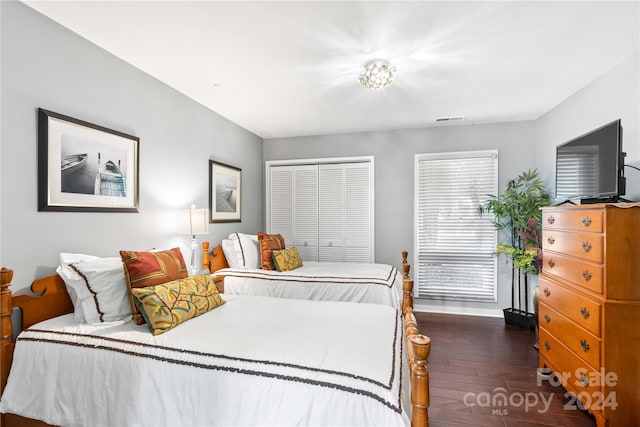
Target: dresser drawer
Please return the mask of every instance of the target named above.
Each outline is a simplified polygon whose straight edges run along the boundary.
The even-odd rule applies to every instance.
[[[603,247],[604,239],[602,234],[590,233],[572,232],[544,229],[542,235],[542,244],[543,250],[548,250],[561,253],[599,263],[603,263]]]
[[[542,226],[545,228],[561,229],[579,231],[595,232],[598,233],[603,231],[603,212],[596,210],[580,210],[566,209],[561,211],[545,210],[542,214]]]
[[[601,366],[600,349],[601,351],[601,340],[585,329],[580,327],[570,320],[551,308],[540,302],[539,309],[539,322],[547,331],[575,353],[595,370]]]
[[[564,346],[550,333],[541,326],[539,335],[540,351],[540,367],[545,365],[553,371],[562,381],[562,385],[566,390],[571,392],[581,400],[586,409],[590,410],[595,413],[602,415],[601,400],[597,399],[603,392],[601,376],[598,371],[593,369]],[[594,403],[598,406],[592,408],[589,406]]]
[[[541,275],[539,282],[539,301],[560,312],[579,326],[584,328],[591,332],[597,337],[601,337],[601,313],[602,307],[600,303],[593,300],[555,283]]]
[[[542,270],[547,274],[553,275],[590,290],[602,294],[603,292],[603,280],[604,266],[601,264],[592,263],[573,258],[566,257],[554,252],[543,252]]]

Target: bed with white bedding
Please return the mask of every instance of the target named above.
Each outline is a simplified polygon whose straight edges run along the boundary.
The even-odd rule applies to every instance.
[[[255,295],[299,299],[383,304],[398,309],[400,308],[402,296],[402,277],[397,268],[383,264],[353,264],[329,262],[305,262],[303,266],[288,272],[250,268],[226,268],[217,271],[213,274],[224,276],[224,294]]]
[[[349,263],[304,261],[301,266],[289,271],[279,271],[260,268],[259,255],[254,243],[254,236],[235,233],[238,237],[233,240],[222,240],[230,245],[235,244],[235,250],[223,250],[223,245],[218,246],[209,251],[209,242],[203,242],[204,254],[203,267],[219,278],[224,277],[224,294],[256,295],[275,297],[327,301],[339,301],[382,304],[400,309],[402,304],[402,282],[404,275],[408,273],[408,265],[405,252],[403,256],[403,273],[394,266],[378,263]]]
[[[44,295],[35,298],[22,295],[12,298],[3,274],[0,318],[6,322],[12,306],[22,308],[24,330],[13,345],[9,336],[2,337],[3,385],[6,379],[5,361],[14,358],[0,403],[4,426],[20,425],[27,418],[31,426],[36,419],[55,425],[127,426],[275,425],[427,425],[428,373],[426,366],[430,342],[418,332],[410,305],[410,279],[405,280],[405,306],[402,312],[386,305],[310,301],[252,296],[223,295],[226,303],[159,335],[151,335],[147,326],[123,321],[92,325],[76,321],[60,276],[48,276],[33,283],[32,290]],[[64,306],[57,314],[50,308]]]
[[[1,402],[3,412],[10,412],[56,425],[99,426],[154,425],[350,425],[409,425],[411,408],[408,394],[408,370],[402,337],[402,321],[395,309],[379,305],[331,303],[245,296],[226,296],[226,304],[158,336],[151,335],[147,326],[130,322],[114,326],[92,326],[75,322],[71,314],[51,319],[33,326],[18,336],[11,376]]]

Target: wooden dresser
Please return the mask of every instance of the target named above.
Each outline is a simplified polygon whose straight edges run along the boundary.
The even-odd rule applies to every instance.
[[[564,388],[572,395],[574,409],[576,398],[595,416],[598,426],[640,426],[640,207],[635,204],[594,204],[577,206],[563,206],[543,208],[543,267],[540,275],[538,316],[540,353],[539,366],[553,371]],[[559,388],[555,398],[562,398],[563,390]]]

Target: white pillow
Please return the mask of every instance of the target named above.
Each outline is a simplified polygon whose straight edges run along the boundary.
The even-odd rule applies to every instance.
[[[90,255],[70,253],[60,253],[60,264],[57,268],[56,271],[63,280],[67,291],[74,307],[74,319],[78,322],[85,322],[85,319],[81,304],[77,303],[77,295],[75,289],[69,283],[75,280],[82,280],[79,274],[69,267],[69,264],[84,261],[92,261],[100,258],[98,257]]]
[[[233,233],[227,238],[233,242],[233,245],[236,259],[238,264],[238,268],[252,268],[261,269],[261,259],[257,235],[251,235],[240,233]]]
[[[74,290],[77,298],[75,305],[81,307],[85,322],[92,325],[123,321],[131,318],[131,308],[129,301],[126,281],[121,257],[99,258],[93,260],[79,261],[66,266],[77,274],[73,278],[65,280],[66,285]]]
[[[236,251],[234,245],[234,241],[227,239],[223,239],[221,243],[222,249],[228,264],[232,268],[238,268],[238,260],[236,255]]]

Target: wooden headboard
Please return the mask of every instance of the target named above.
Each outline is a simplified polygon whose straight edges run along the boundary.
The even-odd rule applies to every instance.
[[[230,267],[228,263],[221,246],[219,245],[215,247],[209,252],[209,242],[205,240],[202,244],[203,250],[203,269],[208,269],[212,273],[224,268]]]

